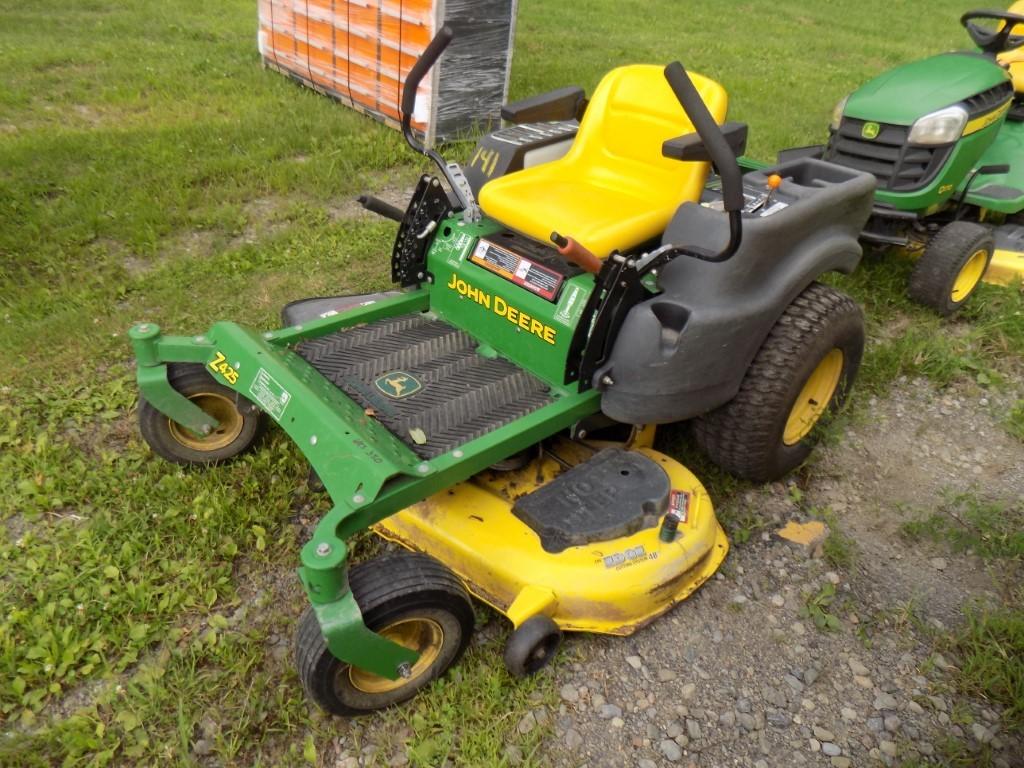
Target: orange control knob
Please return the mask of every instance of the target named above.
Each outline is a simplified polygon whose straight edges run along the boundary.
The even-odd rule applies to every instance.
[[[552,232],[550,238],[561,255],[587,272],[595,274],[601,271],[602,261],[582,245],[570,237],[565,237],[556,232]]]
[[[767,185],[770,190],[775,191],[781,184],[783,180],[782,177],[777,174],[773,174],[768,177],[767,181]]]

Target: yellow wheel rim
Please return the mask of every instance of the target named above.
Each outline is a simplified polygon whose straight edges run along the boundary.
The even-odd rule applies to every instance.
[[[843,368],[844,359],[843,352],[836,348],[825,355],[805,382],[791,410],[785,426],[783,440],[786,445],[794,445],[804,438],[813,428],[828,406],[837,388]]]
[[[988,250],[983,248],[974,252],[961,269],[954,282],[951,292],[951,300],[958,303],[965,299],[975,288],[983,275],[988,257]]]
[[[220,423],[209,435],[199,436],[192,433],[172,420],[168,420],[170,434],[179,444],[192,450],[205,452],[219,450],[231,444],[241,432],[243,425],[243,417],[231,399],[219,393],[198,393],[188,397],[192,402]]]
[[[418,652],[419,657],[412,667],[408,676],[393,680],[353,667],[347,669],[351,684],[357,689],[365,693],[372,694],[388,693],[410,684],[427,671],[439,655],[443,644],[444,632],[440,624],[431,619],[415,618],[400,621],[390,625],[378,633],[385,638],[402,646]]]

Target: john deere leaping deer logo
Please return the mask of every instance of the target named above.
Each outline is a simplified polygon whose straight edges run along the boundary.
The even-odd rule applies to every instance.
[[[392,399],[402,399],[411,395],[422,389],[422,383],[413,375],[403,371],[395,371],[378,377],[374,382],[375,387],[383,394]]]

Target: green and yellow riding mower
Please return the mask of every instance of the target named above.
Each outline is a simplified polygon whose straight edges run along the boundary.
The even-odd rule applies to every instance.
[[[944,53],[895,68],[875,78],[840,101],[834,109],[828,145],[780,152],[779,161],[801,156],[815,156],[849,168],[870,172],[878,178],[874,209],[861,238],[865,243],[885,248],[894,246],[918,257],[908,285],[910,297],[944,315],[953,314],[983,280],[1004,285],[1024,277],[1024,67],[1024,56],[1018,50],[1024,43],[1024,1],[1013,4],[1010,12],[982,10],[966,12],[960,20],[979,50]]]
[[[723,468],[758,481],[780,477],[807,458],[818,420],[844,400],[856,374],[864,342],[861,310],[846,296],[815,281],[828,270],[851,271],[862,255],[856,238],[870,210],[873,177],[809,158],[770,169],[783,181],[771,186],[765,173],[741,174],[736,162],[747,128],[724,121],[727,96],[718,84],[681,67],[625,66],[608,73],[589,102],[570,149],[559,159],[495,177],[481,188],[480,205],[461,169],[419,145],[409,126],[418,84],[453,37],[444,27],[409,74],[403,95],[404,133],[411,146],[437,162],[441,177],[423,176],[405,212],[369,196],[363,205],[399,222],[390,267],[397,291],[372,295],[308,299],[287,305],[282,329],[260,332],[222,321],[197,336],[164,336],[155,324],[138,324],[130,332],[138,361],[141,432],[156,453],[176,463],[203,465],[227,459],[252,446],[267,415],[301,448],[334,504],[301,551],[300,578],[311,603],[298,624],[295,663],[308,696],[331,713],[359,714],[404,701],[444,672],[465,649],[474,626],[470,594],[506,615],[514,628],[505,649],[506,666],[515,676],[535,672],[553,656],[564,630],[628,635],[690,595],[719,568],[728,547],[706,490],[687,468],[651,447],[655,424],[695,420],[697,441]],[[412,552],[372,559],[349,568],[346,539],[369,526]],[[717,191],[704,189],[712,162],[722,181]]]

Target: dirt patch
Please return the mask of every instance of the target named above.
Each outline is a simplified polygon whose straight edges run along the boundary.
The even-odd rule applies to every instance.
[[[941,392],[924,380],[903,381],[886,398],[871,398],[866,423],[850,428],[840,444],[824,452],[807,492],[808,502],[832,509],[861,551],[857,566],[866,595],[874,595],[877,609],[897,602],[914,607],[924,617],[950,626],[962,616],[963,606],[975,598],[996,599],[1006,578],[1005,563],[986,563],[968,553],[951,558],[943,547],[920,542],[911,547],[900,531],[906,522],[923,518],[943,508],[951,496],[962,493],[1010,505],[1024,498],[1024,444],[1008,434],[998,422],[1013,400],[1013,396],[995,395],[964,384]]]
[[[800,486],[775,484],[718,502],[724,516],[743,520],[754,514],[771,529],[784,519],[805,517],[829,509],[857,552],[853,565],[843,571],[763,532],[745,544],[736,544],[720,573],[690,600],[629,639],[573,637],[567,648],[577,660],[558,669],[562,702],[549,752],[551,763],[566,766],[686,766],[893,765],[912,759],[942,763],[943,741],[951,736],[979,754],[990,750],[994,766],[1018,766],[1024,750],[1020,734],[1001,730],[997,708],[950,693],[949,662],[933,653],[933,631],[958,625],[966,606],[977,600],[997,601],[1009,575],[1002,562],[994,564],[932,544],[909,543],[899,535],[903,521],[941,504],[949,492],[983,493],[987,498],[1013,502],[1024,496],[1024,446],[999,427],[1000,416],[1017,395],[995,396],[968,386],[941,391],[922,381],[901,381],[887,397],[872,400],[868,417],[848,427],[840,443],[824,449]],[[819,631],[807,603],[832,590],[835,594],[822,608],[839,622],[836,631]]]
[[[154,255],[145,257],[132,253],[123,257],[121,263],[128,276],[134,280],[144,279],[149,274],[176,259],[183,257],[205,257],[213,254],[219,237],[215,232],[206,230],[187,230],[166,238]]]
[[[866,423],[848,430],[848,439],[827,454],[819,467],[827,474],[861,490],[884,507],[935,505],[947,491],[981,490],[994,498],[1016,499],[1024,496],[1024,444],[1007,433],[998,421],[1009,409],[1015,397],[992,394],[966,384],[939,392],[925,380],[902,381],[887,398],[870,398]]]
[[[270,195],[246,201],[240,205],[241,218],[245,223],[233,234],[215,230],[186,230],[165,238],[154,255],[146,256],[134,253],[126,253],[120,257],[122,267],[131,279],[142,279],[173,260],[183,257],[207,257],[221,250],[228,251],[255,244],[284,232],[293,227],[301,226],[304,217],[311,217],[321,224],[325,221],[333,223],[357,219],[370,220],[377,218],[376,214],[366,211],[357,200],[358,195],[349,194],[325,203],[298,195]],[[415,179],[411,183],[407,172],[400,176],[392,174],[368,180],[364,186],[372,194],[404,211],[415,188]],[[110,252],[122,252],[126,250],[120,243],[109,241],[100,244]]]

